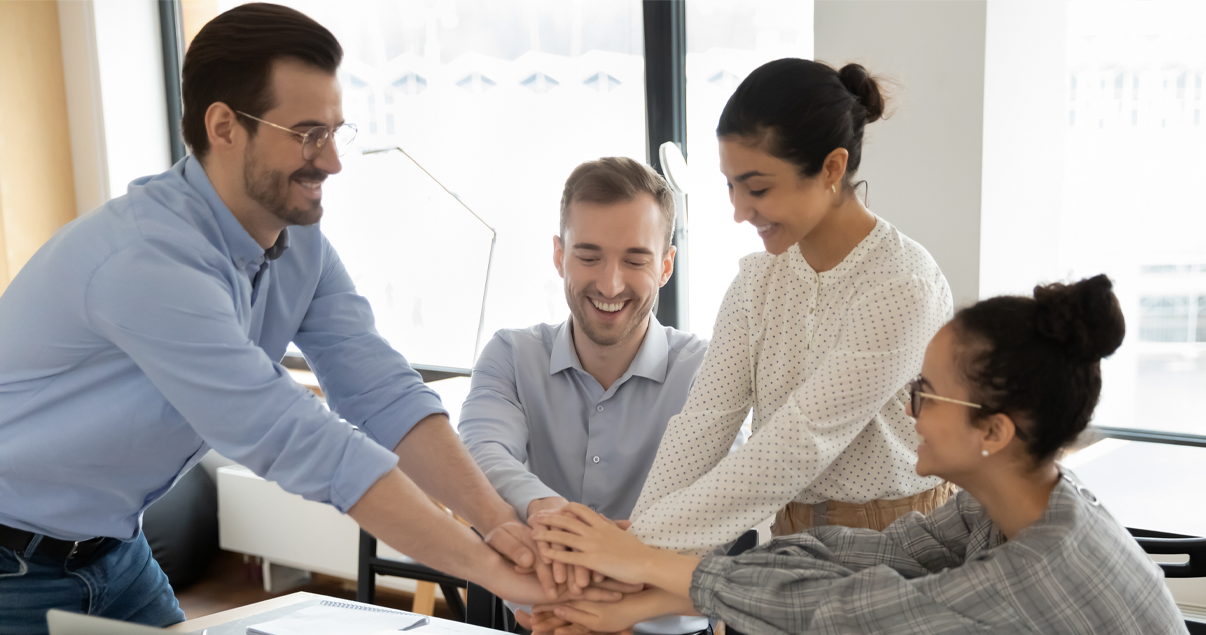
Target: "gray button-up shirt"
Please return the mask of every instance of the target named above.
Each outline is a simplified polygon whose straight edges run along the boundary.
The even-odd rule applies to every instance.
[[[979,503],[964,491],[926,518],[914,511],[893,523],[883,532],[829,526],[777,539],[738,557],[705,557],[694,573],[690,595],[698,610],[750,635],[802,633],[984,634],[1143,635],[1186,633],[1186,627],[1165,583],[1163,573],[1094,496],[1066,472],[1049,498],[1048,509],[1039,520],[1007,542]]]
[[[652,318],[644,342],[624,375],[606,390],[582,368],[571,339],[571,320],[558,325],[543,324],[523,329],[500,330],[484,348],[473,370],[470,392],[462,408],[458,430],[467,448],[498,492],[524,520],[531,500],[557,495],[581,503],[613,519],[628,519],[653,461],[669,418],[681,411],[706,351],[706,341],[692,334],[663,326]]]

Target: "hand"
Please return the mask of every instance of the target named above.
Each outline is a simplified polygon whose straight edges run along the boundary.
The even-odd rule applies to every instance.
[[[592,632],[614,632],[631,629],[635,624],[663,615],[679,613],[695,613],[689,601],[685,602],[660,589],[652,588],[638,593],[627,595],[617,603],[601,603],[579,600],[553,605],[533,606],[533,615],[541,615],[551,611],[556,618],[585,628]],[[552,623],[547,618],[539,624],[545,628]],[[560,630],[554,629],[557,634],[561,635]]]
[[[530,529],[516,519],[497,524],[485,537],[485,542],[515,565],[517,573],[530,573],[534,570],[538,581],[548,599],[555,599],[558,595],[550,564],[538,556],[539,550],[531,535]]]
[[[539,612],[531,615],[521,610],[515,612],[516,621],[524,628],[532,631],[532,635],[605,635],[590,631],[587,627],[571,623],[557,617],[552,612]],[[620,632],[624,635],[633,635],[631,629]]]
[[[581,565],[596,572],[630,584],[647,582],[644,570],[649,561],[657,556],[658,550],[645,545],[635,536],[628,533],[611,521],[580,504],[570,502],[560,514],[541,513],[534,521],[547,527],[533,532],[533,537],[538,541],[571,548],[574,551],[560,551],[553,548],[542,550],[542,555],[553,560],[575,565]]]
[[[532,525],[532,518],[542,513],[552,513],[559,512],[568,504],[568,500],[562,497],[553,496],[533,500],[528,504],[527,513],[527,518],[532,529],[546,529],[547,527],[537,524]],[[552,568],[552,577],[556,584],[563,584],[567,582],[567,569],[564,563],[553,561],[540,553],[541,560]],[[549,543],[536,543],[539,551],[553,549]]]

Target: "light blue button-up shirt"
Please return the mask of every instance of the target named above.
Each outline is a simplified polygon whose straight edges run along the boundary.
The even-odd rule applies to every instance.
[[[520,518],[526,518],[528,504],[534,499],[555,496],[584,504],[613,519],[627,519],[635,505],[669,419],[681,411],[706,351],[706,342],[693,334],[662,326],[652,317],[644,342],[624,375],[606,390],[581,365],[571,339],[571,322],[499,331],[484,348],[474,368],[470,392],[462,408],[458,430],[466,446],[499,494],[514,507]]]
[[[612,519],[627,519],[636,503],[670,417],[680,413],[707,350],[706,341],[689,333],[660,325],[652,316],[644,342],[626,372],[606,390],[583,369],[572,341],[571,322],[499,331],[483,350],[473,370],[470,392],[463,406],[458,428],[461,438],[495,489],[525,519],[530,501],[556,495],[585,505]],[[639,633],[689,633],[707,628],[706,618],[669,617],[636,625]]]
[[[163,174],[134,181],[127,193],[64,227],[33,256],[0,298],[0,523],[70,541],[102,535],[130,539],[139,533],[142,512],[212,447],[287,490],[345,511],[398,460],[391,450],[414,425],[429,414],[445,412],[438,397],[376,331],[370,305],[356,290],[336,253],[317,226],[290,228],[268,253],[255,242],[219,198],[198,161],[189,156]],[[330,411],[278,364],[291,340],[304,352],[326,394]]]

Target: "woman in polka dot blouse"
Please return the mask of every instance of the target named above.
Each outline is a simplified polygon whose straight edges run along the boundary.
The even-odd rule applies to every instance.
[[[861,65],[850,64],[838,71],[810,60],[781,59],[758,68],[745,79],[728,102],[718,125],[721,169],[728,181],[736,221],[755,226],[767,251],[744,257],[716,318],[713,342],[683,411],[671,420],[633,514],[632,531],[650,546],[701,553],[725,543],[774,514],[776,536],[823,524],[882,529],[907,511],[931,512],[952,494],[940,479],[918,477],[913,468],[919,441],[906,410],[906,385],[920,370],[927,342],[952,315],[951,293],[943,275],[927,250],[869,211],[854,194],[852,176],[859,167],[864,126],[882,117],[885,104],[877,83]],[[751,407],[753,433],[747,444],[729,456],[729,447]]]

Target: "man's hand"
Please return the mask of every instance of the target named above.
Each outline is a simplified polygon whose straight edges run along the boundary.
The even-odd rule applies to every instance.
[[[679,598],[661,589],[650,588],[639,593],[626,595],[619,603],[601,603],[579,600],[553,605],[533,606],[533,615],[542,615],[551,611],[558,619],[586,629],[591,632],[611,633],[631,630],[636,624],[659,616],[673,614],[695,614],[694,608],[690,600]],[[570,631],[563,632],[559,629],[554,629],[557,635],[567,635]],[[552,623],[547,617],[540,626]]]
[[[557,584],[554,579],[551,566],[547,560],[540,557],[538,548],[531,535],[531,529],[515,519],[497,524],[484,538],[488,545],[515,565],[517,573],[526,574],[534,570],[539,583],[549,600],[558,598]]]
[[[521,610],[515,613],[516,621],[524,628],[532,631],[532,635],[608,635],[590,631],[587,627],[569,622],[560,618],[549,612],[539,612],[531,615]],[[633,635],[632,629],[627,629],[618,633],[621,635]]]
[[[568,500],[562,497],[555,496],[531,500],[528,506],[527,515],[530,524],[533,517],[545,512],[558,512],[568,504]],[[544,563],[551,566],[553,580],[558,584],[563,584],[567,582],[567,568],[565,564],[552,560],[541,554],[538,554]],[[537,543],[538,551],[555,548],[548,543]],[[538,524],[531,525],[532,529],[547,529],[547,527]]]

